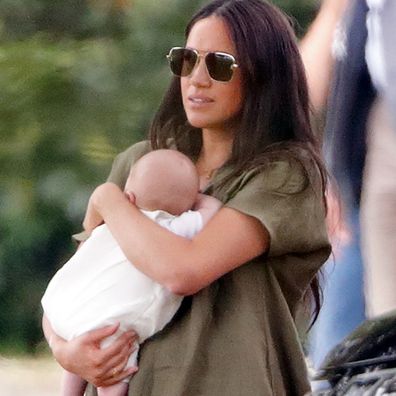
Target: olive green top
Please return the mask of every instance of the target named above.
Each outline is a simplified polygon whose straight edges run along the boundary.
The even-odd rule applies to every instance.
[[[294,321],[296,310],[313,276],[328,257],[330,249],[327,237],[319,171],[311,160],[311,166],[304,166],[295,159],[284,160],[279,158],[244,173],[222,188],[216,187],[216,182],[225,170],[214,176],[213,183],[205,191],[221,200],[226,206],[255,217],[264,224],[270,235],[270,252],[247,263],[225,275],[193,296],[184,298],[182,306],[170,324],[141,346],[138,372],[130,382],[129,396],[271,396],[304,395],[309,389],[305,362]],[[150,149],[148,142],[141,142],[131,147],[116,158],[108,180],[123,187],[131,165]],[[88,395],[96,394],[90,388]]]

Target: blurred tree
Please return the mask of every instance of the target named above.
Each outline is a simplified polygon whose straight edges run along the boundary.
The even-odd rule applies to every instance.
[[[273,3],[280,7],[282,9],[286,11],[291,17],[294,22],[294,26],[297,34],[300,38],[304,34],[309,24],[313,19],[319,6],[320,2],[319,0],[273,0]]]
[[[0,0],[0,288],[0,351],[15,345],[24,350],[34,351],[41,337],[40,322],[40,298],[50,277],[74,250],[69,235],[78,230],[90,192],[99,183],[105,179],[114,155],[145,135],[151,118],[171,77],[164,57],[170,47],[184,42],[184,25],[203,0],[87,0],[83,1],[39,0]],[[314,0],[277,0],[278,4],[295,16],[304,29],[314,10]]]
[[[46,33],[54,40],[69,38],[80,40],[92,37],[119,37],[128,33],[129,29],[125,10],[131,7],[129,0],[70,0],[66,1],[60,0],[3,0],[0,4],[0,19],[3,25],[3,40],[20,40],[29,38],[37,32]]]
[[[90,31],[78,28],[82,15],[68,31],[66,21],[60,25],[54,22],[62,13],[62,2],[21,2],[0,3],[2,27],[0,59],[0,225],[0,348],[8,348],[16,343],[23,349],[32,351],[41,337],[40,324],[40,299],[49,278],[73,250],[69,234],[78,230],[90,191],[105,178],[114,155],[145,135],[149,121],[170,75],[165,62],[166,51],[174,42],[183,43],[182,27],[194,4],[169,0],[159,4],[155,2],[135,2],[133,9],[129,3],[118,1],[111,7],[105,9],[106,1],[86,4],[84,20],[95,20],[97,13],[123,12],[122,25],[104,34],[103,24],[92,23]],[[10,15],[17,6],[22,10],[35,11],[32,26],[22,30]],[[51,15],[44,24],[42,15]],[[7,18],[2,17],[7,9]]]

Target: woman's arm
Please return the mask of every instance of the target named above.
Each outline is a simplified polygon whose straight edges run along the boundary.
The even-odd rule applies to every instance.
[[[93,232],[91,231],[98,226],[103,223],[103,219],[99,212],[96,210],[92,202],[91,196],[89,200],[85,216],[83,222],[83,227],[85,231]]]
[[[105,183],[98,187],[92,195],[92,201],[95,208],[101,215],[126,256],[139,270],[177,294],[186,295],[195,293],[226,273],[236,268],[266,251],[269,246],[269,234],[260,221],[231,208],[222,208],[195,238],[190,240],[178,236],[158,225],[146,217],[133,205],[129,201],[121,190],[114,183]]]
[[[114,334],[118,330],[118,325],[109,326],[89,332],[70,341],[67,341],[58,336],[53,330],[46,316],[43,316],[42,325],[44,334],[55,358],[63,368],[78,375],[96,386],[108,386],[118,382],[137,371],[137,367],[132,367],[125,371],[124,368],[130,355],[135,348],[133,345],[138,336],[132,331],[124,333],[107,348],[101,349],[100,344],[105,338]]]

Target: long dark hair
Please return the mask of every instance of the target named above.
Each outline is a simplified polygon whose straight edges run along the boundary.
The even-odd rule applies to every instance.
[[[185,34],[187,38],[194,24],[200,20],[213,15],[223,19],[228,27],[232,39],[236,47],[237,59],[242,75],[244,100],[235,135],[231,156],[225,165],[233,164],[233,172],[226,177],[231,179],[243,171],[268,159],[271,154],[293,156],[306,165],[307,158],[315,160],[322,177],[322,192],[324,203],[327,180],[327,174],[321,156],[320,144],[311,127],[308,91],[304,68],[299,52],[295,35],[289,20],[278,8],[262,0],[214,0],[197,12],[186,27]],[[188,122],[183,108],[179,78],[175,76],[150,127],[150,139],[153,148],[166,148],[171,140],[179,150],[193,158],[198,157],[202,144],[202,134],[200,130],[191,126]],[[315,306],[313,313],[313,322],[318,315],[321,303],[321,293],[318,280],[315,276],[310,288]]]

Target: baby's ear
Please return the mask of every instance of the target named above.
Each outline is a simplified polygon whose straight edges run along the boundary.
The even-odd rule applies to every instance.
[[[136,200],[135,194],[131,191],[125,191],[125,194],[128,199],[131,202],[129,203],[135,204]]]

